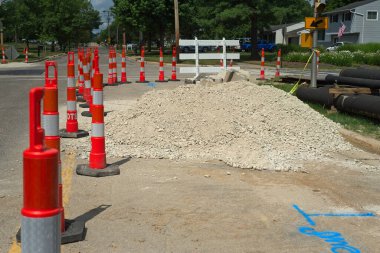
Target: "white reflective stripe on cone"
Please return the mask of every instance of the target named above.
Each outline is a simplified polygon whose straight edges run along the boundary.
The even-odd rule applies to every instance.
[[[49,253],[60,253],[61,243],[60,218],[59,214],[51,217],[37,218],[33,218],[22,216],[21,231],[21,242],[22,253],[34,253],[38,252]]]
[[[70,111],[75,111],[77,110],[76,105],[76,101],[67,101],[67,110]]]
[[[93,105],[103,105],[103,91],[93,91]]]
[[[160,61],[163,62],[163,57],[160,57]]]
[[[90,136],[95,137],[104,137],[104,123],[92,123],[92,135]]]
[[[126,68],[122,68],[121,70],[122,72],[126,72]]]
[[[44,113],[43,118],[43,120],[42,125],[45,131],[45,136],[49,136],[50,137],[55,136],[59,136],[59,115],[45,115]]]
[[[172,62],[175,62],[176,61],[176,57],[172,57]]]
[[[75,87],[75,78],[71,77],[69,77],[67,83],[67,87]]]
[[[126,61],[126,59],[124,58],[122,58],[122,62],[125,63]]]
[[[84,64],[83,69],[84,74],[89,73],[88,70],[89,72],[88,68],[88,67],[89,66],[85,65]]]
[[[84,76],[82,75],[81,74],[79,78],[81,82],[84,82]]]
[[[144,68],[142,66],[140,69],[140,72],[144,72]]]
[[[173,72],[176,71],[176,67],[173,66],[172,69]]]
[[[161,67],[160,66],[159,71],[163,72],[161,71],[164,71],[164,69],[165,68]]]
[[[85,83],[85,88],[91,88],[91,81],[90,80],[86,80]]]
[[[143,56],[140,61],[143,62],[145,61],[145,58]]]

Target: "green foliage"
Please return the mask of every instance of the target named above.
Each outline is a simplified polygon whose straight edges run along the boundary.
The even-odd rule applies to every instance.
[[[290,52],[283,57],[284,61],[293,62],[301,62],[306,63],[308,60],[310,56],[310,53],[308,52]]]
[[[338,49],[338,51],[347,51],[354,52],[359,51],[367,53],[373,53],[379,51],[380,51],[380,43],[369,43],[365,44],[346,44]]]
[[[285,55],[291,52],[301,52],[306,53],[310,51],[310,49],[301,47],[301,46],[293,44],[283,45],[285,44],[278,44],[277,47],[279,49],[281,49],[283,55]]]
[[[50,41],[57,41],[60,46],[64,48],[71,43],[86,42],[91,39],[91,30],[100,26],[100,17],[98,11],[94,10],[90,2],[85,0],[9,0],[4,2],[1,7],[0,11],[4,16],[5,35],[7,40],[16,40],[23,39],[27,41],[31,40]]]

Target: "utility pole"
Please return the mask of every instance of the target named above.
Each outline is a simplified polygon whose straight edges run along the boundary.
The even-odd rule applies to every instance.
[[[179,54],[180,50],[179,45],[180,36],[179,19],[179,13],[178,0],[174,0],[174,5],[175,23],[175,37],[176,41],[177,55],[177,61],[178,59]]]
[[[313,33],[313,43],[312,48],[313,54],[311,70],[311,82],[310,86],[313,88],[317,88],[317,72],[318,74],[317,65],[317,52],[316,54],[318,39],[318,30],[314,29],[312,35]],[[318,18],[320,13],[324,10],[326,4],[326,0],[314,0],[314,18]]]
[[[317,49],[318,37],[318,30],[314,29],[316,30],[313,30],[313,42],[312,49],[313,53],[311,75],[311,87],[313,88],[317,88],[317,55],[315,51]],[[318,18],[317,5],[318,0],[315,0],[314,3],[314,18]]]
[[[110,34],[110,25],[111,15],[111,11],[109,10],[105,10],[102,12],[107,14],[107,21],[108,35],[108,39],[107,40],[109,45],[111,41]]]

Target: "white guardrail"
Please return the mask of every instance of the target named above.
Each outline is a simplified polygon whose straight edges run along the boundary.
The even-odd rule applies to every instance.
[[[234,69],[235,70],[240,70],[240,67],[228,67],[227,62],[229,60],[236,60],[240,59],[240,53],[227,53],[227,46],[235,47],[239,46],[239,40],[226,40],[224,37],[223,40],[199,40],[196,38],[193,40],[183,40],[181,39],[179,43],[180,47],[189,46],[195,48],[195,53],[181,53],[179,56],[180,60],[195,60],[195,67],[180,67],[180,73],[195,73],[197,77],[201,73],[218,73],[224,70]],[[207,60],[205,59],[223,60],[223,67],[219,66],[218,67],[210,66],[200,66],[199,60]],[[199,53],[199,47],[205,47],[203,46],[210,47],[208,46],[218,47],[222,47],[224,50],[220,53]]]

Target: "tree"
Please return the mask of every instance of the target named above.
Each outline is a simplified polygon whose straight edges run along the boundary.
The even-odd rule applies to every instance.
[[[329,0],[327,1],[326,10],[331,10],[347,5],[351,3],[363,1],[361,0]]]
[[[6,0],[1,7],[0,12],[3,14],[6,37],[14,36],[16,43],[19,37],[28,41],[34,39],[38,39],[41,41],[57,41],[63,49],[71,43],[86,42],[91,39],[92,29],[97,28],[100,24],[100,17],[98,11],[94,10],[90,2],[86,0]]]

